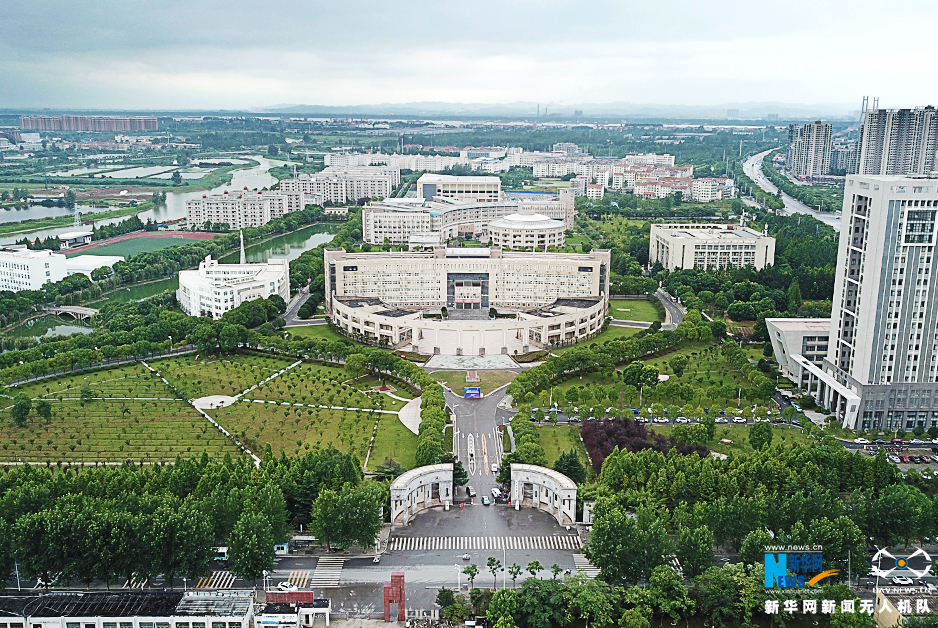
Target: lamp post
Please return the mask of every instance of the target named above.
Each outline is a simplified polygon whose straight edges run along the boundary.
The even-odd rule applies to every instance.
[[[454,565],[457,572],[457,592],[461,591],[461,565],[457,564],[455,565]]]

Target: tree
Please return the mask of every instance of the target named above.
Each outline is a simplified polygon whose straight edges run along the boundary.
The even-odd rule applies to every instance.
[[[275,156],[279,155],[280,151],[279,147],[278,146],[274,144],[270,144],[268,147],[267,151],[269,156]]]
[[[230,571],[243,580],[255,581],[263,576],[264,571],[272,570],[274,566],[274,538],[270,523],[264,515],[258,512],[244,511],[232,531],[229,541],[230,560]]]
[[[581,463],[575,450],[561,453],[554,465],[553,469],[563,474],[578,484],[585,482],[586,478],[586,470],[583,464]]]
[[[737,606],[739,599],[739,592],[733,576],[734,572],[727,568],[732,565],[723,568],[711,567],[702,574],[693,579],[696,607],[699,614],[721,625],[725,625],[736,622],[739,617]]]
[[[651,623],[648,617],[642,611],[640,608],[633,608],[625,611],[619,621],[619,626],[622,628],[651,628]]]
[[[619,505],[607,498],[597,500],[594,510],[594,524],[590,540],[585,548],[586,557],[601,570],[601,577],[610,584],[637,584],[641,578],[647,578],[654,567],[667,562],[666,557],[672,553],[667,533],[661,521],[656,519],[642,526]]]
[[[470,583],[471,588],[474,588],[474,580],[477,576],[479,572],[479,568],[474,564],[470,564],[463,569],[462,573],[467,576]]]
[[[435,603],[442,608],[446,608],[454,603],[456,595],[452,590],[442,587],[438,593],[435,600]]]
[[[772,444],[773,432],[771,423],[765,422],[758,422],[751,424],[749,430],[749,440],[751,445],[755,450],[759,450]]]
[[[513,589],[516,585],[516,581],[517,577],[521,574],[522,570],[521,566],[516,564],[512,564],[512,565],[508,567],[507,571],[512,580],[513,584]]]
[[[489,557],[487,561],[487,567],[490,572],[493,576],[494,581],[493,588],[497,588],[497,578],[498,572],[503,571],[503,568],[500,561],[493,557]]]
[[[716,432],[716,427],[715,418],[710,415],[706,415],[699,419],[700,426],[701,424],[706,428],[707,436],[707,442],[711,441],[715,438]]]
[[[528,563],[526,570],[530,573],[532,578],[536,578],[538,573],[545,569],[539,561],[535,560]]]
[[[599,625],[605,625],[611,623],[613,614],[614,604],[613,592],[603,583],[583,575],[569,578],[566,583],[571,604],[578,612],[579,617],[584,620],[584,627],[589,628],[590,620]]]
[[[578,403],[579,399],[579,390],[575,387],[570,387],[565,393],[565,398],[567,402],[572,404]]]
[[[517,593],[511,589],[503,589],[496,591],[488,607],[486,615],[490,624],[494,625],[500,620],[506,618],[514,623],[518,613],[519,602]]]
[[[692,527],[681,527],[678,533],[675,551],[678,560],[685,576],[692,578],[702,573],[713,564],[714,557],[713,550],[713,540],[711,531],[706,525]]]
[[[446,619],[452,622],[461,622],[472,614],[471,608],[463,595],[456,595],[452,604],[444,608],[441,614]]]
[[[32,403],[30,397],[24,393],[19,393],[15,395],[13,405],[11,409],[11,413],[14,423],[21,427],[25,427],[28,422],[28,416],[32,407]]]
[[[476,616],[481,616],[485,615],[493,596],[494,590],[490,589],[481,588],[479,589],[472,589],[470,592],[469,599],[472,609],[473,614]]]
[[[361,377],[369,372],[368,363],[368,358],[366,355],[359,353],[353,353],[346,358],[345,362],[344,369],[349,378],[354,379]]]
[[[271,526],[271,533],[275,543],[284,543],[290,538],[290,527],[288,523],[288,514],[286,502],[281,488],[273,482],[269,482],[258,491],[252,505],[255,509],[266,517]]]
[[[76,193],[72,190],[67,190],[65,194],[64,199],[65,205],[67,209],[74,209],[76,205]]]
[[[52,415],[52,407],[49,401],[44,399],[40,399],[35,406],[36,413],[43,418],[45,422],[51,421]]]
[[[689,361],[686,355],[678,354],[669,360],[668,364],[677,377],[681,377]]]
[[[180,172],[177,170],[171,174],[171,180],[174,186],[178,186],[182,184],[182,178]]]
[[[523,628],[552,628],[556,626],[563,626],[567,624],[569,601],[566,594],[566,589],[562,583],[556,580],[543,580],[531,578],[524,581],[522,585],[517,591],[517,598],[519,602],[518,617],[523,619]]]
[[[757,564],[763,561],[766,545],[772,544],[772,538],[765,530],[759,529],[750,531],[743,542],[739,552],[739,559],[742,564]]]
[[[346,547],[356,545],[365,548],[373,546],[382,525],[381,506],[385,502],[386,486],[373,481],[367,481],[355,486],[347,482],[339,492],[323,489],[313,504],[310,531],[322,541],[330,544],[335,543]]]
[[[667,615],[675,622],[682,617],[692,612],[694,604],[689,595],[689,590],[682,576],[676,573],[670,565],[659,565],[652,571],[646,591],[651,602],[662,614]]]
[[[803,300],[798,279],[797,278],[792,280],[788,290],[788,312],[795,315],[800,310],[803,303]]]
[[[552,574],[552,579],[556,580],[557,576],[563,571],[563,568],[559,566],[559,565],[555,563],[556,564],[552,564],[550,570]]]

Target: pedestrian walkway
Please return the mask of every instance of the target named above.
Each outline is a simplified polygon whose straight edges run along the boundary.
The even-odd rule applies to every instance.
[[[339,586],[341,573],[346,559],[339,557],[325,556],[319,558],[316,568],[308,582],[309,588],[323,587],[335,587]]]
[[[400,411],[385,410],[381,409],[363,408],[339,406],[332,406],[312,404],[274,400],[247,399],[246,401],[253,403],[278,405],[327,409],[369,412],[388,414],[398,414]]]
[[[218,589],[227,589],[232,587],[235,579],[235,575],[228,571],[216,571],[209,577],[200,578],[195,588]]]
[[[584,554],[577,553],[573,554],[575,570],[589,578],[594,578],[600,574],[600,569],[592,565],[592,563],[588,560]]]
[[[581,548],[582,544],[577,535],[561,534],[562,535],[495,537],[393,537],[388,540],[388,551],[454,550],[459,551],[471,550],[526,549],[549,549],[562,550],[566,549],[575,550]]]
[[[310,570],[300,570],[296,571],[290,571],[287,581],[295,585],[296,587],[301,589],[306,587],[310,577]]]

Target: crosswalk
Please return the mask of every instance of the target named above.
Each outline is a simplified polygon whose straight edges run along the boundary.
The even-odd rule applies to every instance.
[[[308,570],[300,570],[296,571],[290,571],[287,581],[293,584],[300,589],[302,589],[306,587],[309,581],[311,572]]]
[[[338,587],[345,558],[325,556],[318,559],[317,566],[309,579],[308,584],[309,588],[322,587]]]
[[[579,549],[583,546],[578,535],[563,534],[559,535],[495,537],[393,537],[388,540],[388,551],[453,550],[464,550],[537,549],[574,550]]]
[[[580,553],[574,553],[573,555],[575,570],[584,575],[590,578],[594,578],[600,574],[600,569],[592,565],[585,555]]]
[[[148,584],[148,579],[135,576],[125,582],[122,588],[127,589],[142,589]]]
[[[195,586],[196,588],[219,589],[226,589],[231,588],[235,579],[235,575],[228,571],[214,571],[211,576],[200,578],[198,582]]]

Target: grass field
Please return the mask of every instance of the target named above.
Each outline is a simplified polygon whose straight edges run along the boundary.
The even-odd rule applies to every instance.
[[[716,426],[716,435],[714,440],[705,444],[711,451],[726,454],[745,454],[753,451],[748,439],[750,425],[720,424]],[[786,426],[774,425],[772,445],[779,444],[788,445],[796,443],[805,444],[809,442],[800,429]],[[668,436],[673,429],[673,425],[655,424],[649,430]],[[722,443],[723,439],[732,441],[732,443]]]
[[[291,364],[289,360],[274,357],[254,355],[210,356],[201,356],[191,354],[154,361],[150,365],[158,371],[188,399],[193,399],[211,395],[236,395],[267,378]]]
[[[80,255],[124,256],[126,258],[140,253],[149,252],[189,243],[194,240],[177,238],[157,237],[146,237],[142,236],[96,247],[87,251],[78,250],[72,253],[66,254],[66,257],[74,257]]]
[[[481,387],[483,394],[488,394],[500,387],[512,381],[518,375],[510,371],[477,371],[482,382],[476,383],[468,383],[465,381],[466,375],[466,371],[436,371],[430,374],[437,381],[443,383],[448,387],[453,390],[454,394],[461,396],[464,394],[464,387]]]
[[[17,386],[10,394],[22,392],[35,399],[40,397],[48,399],[71,398],[79,397],[81,388],[89,387],[95,397],[115,398],[119,397],[136,398],[160,397],[167,398],[175,398],[175,393],[140,363],[123,366],[65,376]]]
[[[289,327],[285,329],[294,339],[299,338],[307,338],[324,339],[332,341],[349,341],[346,338],[330,330],[328,325],[312,325],[310,326],[301,326]]]
[[[367,470],[372,471],[388,457],[392,458],[407,469],[411,469],[416,466],[415,455],[417,444],[417,435],[406,428],[395,415],[384,414],[379,420],[377,434],[373,450],[369,459]]]
[[[633,300],[610,300],[610,313],[615,319],[654,322],[660,320],[658,313],[653,304],[644,299],[637,299]]]
[[[584,466],[589,467],[588,461],[584,447],[579,438],[579,427],[572,425],[543,425],[538,427],[540,442],[545,451],[548,465],[552,467],[562,453],[572,449],[576,451],[581,462]]]
[[[610,325],[606,330],[590,340],[571,346],[555,349],[550,353],[559,354],[564,353],[575,347],[582,346],[588,346],[593,343],[602,344],[603,342],[617,340],[630,337],[642,331],[640,328],[616,327]]]
[[[333,367],[325,367],[317,365],[302,364],[246,394],[245,398],[251,399],[285,401],[293,403],[312,404],[370,409],[377,406],[372,397],[381,399],[386,403],[392,400],[378,393],[365,393],[350,384],[341,383],[346,379],[344,370]]]

